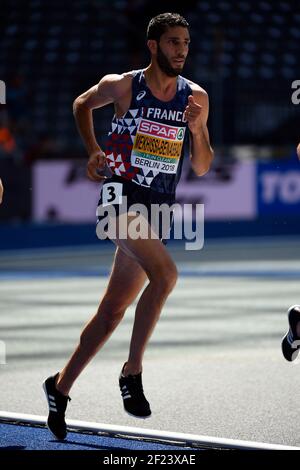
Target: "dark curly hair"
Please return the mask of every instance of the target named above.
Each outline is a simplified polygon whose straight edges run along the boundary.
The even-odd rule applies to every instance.
[[[149,23],[147,30],[147,40],[155,40],[159,43],[160,38],[166,31],[168,27],[172,27],[179,26],[187,28],[189,27],[189,24],[184,17],[177,13],[162,13],[152,18]]]

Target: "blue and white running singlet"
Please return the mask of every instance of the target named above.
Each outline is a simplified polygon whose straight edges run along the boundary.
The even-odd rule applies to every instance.
[[[177,79],[177,92],[173,99],[167,102],[162,101],[153,96],[145,81],[144,70],[132,71],[132,97],[129,109],[121,118],[113,117],[109,134],[105,146],[105,150],[108,165],[114,174],[122,177],[144,187],[150,188],[154,191],[163,193],[174,194],[181,174],[182,161],[187,144],[189,134],[187,122],[184,118],[184,111],[188,103],[188,96],[193,94],[188,81],[179,75]]]

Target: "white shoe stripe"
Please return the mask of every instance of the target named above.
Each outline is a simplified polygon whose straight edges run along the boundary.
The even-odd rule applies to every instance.
[[[55,397],[49,394],[49,396],[48,394],[49,399],[55,400]]]
[[[57,409],[53,407],[49,406],[49,409],[52,411],[57,412]]]
[[[124,400],[132,397],[131,396],[130,394],[123,396],[123,398]]]

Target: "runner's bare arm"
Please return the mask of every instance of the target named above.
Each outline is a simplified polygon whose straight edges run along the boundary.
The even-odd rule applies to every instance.
[[[211,148],[209,134],[207,124],[209,109],[209,102],[207,93],[199,86],[192,82],[190,83],[193,94],[189,97],[189,101],[185,111],[185,116],[187,120],[191,136],[191,156],[190,154],[191,165],[195,173],[199,176],[205,175],[210,168],[214,155],[213,149]]]
[[[96,139],[93,121],[93,110],[107,105],[111,103],[117,103],[125,95],[129,92],[131,84],[131,79],[128,74],[120,75],[115,75],[111,74],[103,77],[98,84],[94,86],[75,99],[73,106],[73,112],[77,127],[86,148],[89,158],[87,166],[87,173],[89,178],[94,181],[100,181],[105,177],[101,176],[97,173],[105,168],[105,154],[101,149]]]
[[[0,177],[0,204],[2,203],[2,199],[4,190],[3,185]]]

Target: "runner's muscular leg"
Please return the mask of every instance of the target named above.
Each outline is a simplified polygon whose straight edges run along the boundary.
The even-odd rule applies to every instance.
[[[84,368],[93,357],[109,338],[114,330],[122,319],[127,308],[136,298],[143,286],[147,278],[146,273],[138,262],[134,260],[132,256],[128,256],[121,248],[117,247],[111,274],[107,288],[98,308],[98,311],[85,327],[80,336],[80,343],[66,366],[61,372],[57,381],[57,389],[67,396],[74,382]]]
[[[128,236],[127,239],[117,239],[116,243],[125,251],[137,261],[146,273],[150,282],[146,287],[140,298],[136,308],[135,318],[130,347],[129,357],[124,370],[125,375],[139,373],[142,369],[142,361],[145,349],[157,322],[162,308],[168,296],[174,287],[177,279],[177,269],[166,248],[159,239],[133,239]],[[132,219],[128,217],[128,225]]]

